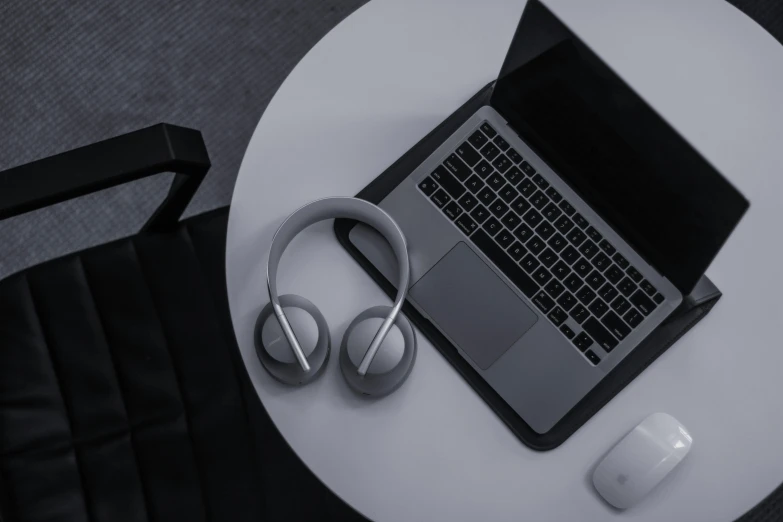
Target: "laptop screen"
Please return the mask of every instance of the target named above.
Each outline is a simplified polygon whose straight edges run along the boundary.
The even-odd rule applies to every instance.
[[[649,263],[687,295],[694,287],[747,208],[749,203],[693,148],[550,11],[537,0],[530,0],[525,9],[492,95],[491,105],[502,114],[526,142]]]

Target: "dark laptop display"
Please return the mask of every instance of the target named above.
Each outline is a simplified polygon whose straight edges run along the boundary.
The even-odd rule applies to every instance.
[[[708,162],[541,3],[532,0],[527,6],[507,56],[492,98],[492,105],[539,155],[649,262],[686,294],[693,288],[748,207],[748,202]]]

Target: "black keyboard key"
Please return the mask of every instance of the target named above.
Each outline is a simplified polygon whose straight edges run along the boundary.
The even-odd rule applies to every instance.
[[[444,214],[448,217],[453,221],[457,219],[463,212],[463,210],[456,201],[452,201],[447,204],[443,210]]]
[[[653,297],[653,301],[657,304],[660,304],[664,302],[665,299],[663,295],[659,293],[658,293]]]
[[[549,221],[554,223],[562,214],[562,212],[552,201],[543,209],[542,213]]]
[[[534,304],[546,314],[555,306],[555,302],[543,291],[539,291],[532,300]]]
[[[597,246],[591,240],[587,240],[579,247],[579,251],[588,259],[591,259],[599,250]]]
[[[461,181],[466,181],[473,171],[455,154],[452,153],[444,162],[444,164],[451,173]]]
[[[611,256],[615,254],[616,253],[616,249],[610,244],[608,240],[604,239],[604,240],[600,242],[599,246],[607,255]]]
[[[631,267],[627,269],[626,273],[634,282],[638,283],[642,281],[643,277],[635,268],[636,267],[631,266]]]
[[[596,298],[596,293],[587,286],[584,286],[575,294],[577,298],[582,304],[587,305],[591,302]]]
[[[529,198],[530,203],[537,209],[542,210],[549,202],[549,200],[543,191],[538,191]]]
[[[493,217],[491,217],[481,226],[489,235],[494,237],[496,234],[500,232],[503,228],[499,221]]]
[[[480,128],[490,139],[494,138],[497,134],[495,130],[489,123],[485,122],[480,126]]]
[[[573,216],[573,220],[579,228],[583,229],[587,228],[589,224],[587,221],[581,214],[578,213]]]
[[[462,196],[466,191],[465,187],[443,166],[439,166],[433,171],[431,175],[451,197],[456,199]]]
[[[465,182],[465,186],[469,189],[468,190],[474,194],[476,194],[485,187],[485,185],[481,178],[475,174],[474,174]]]
[[[499,148],[493,143],[489,141],[481,150],[481,154],[489,161],[494,160],[501,152]]]
[[[534,183],[542,190],[546,190],[550,186],[548,182],[544,179],[545,178],[538,173],[532,176],[532,178]]]
[[[486,181],[488,186],[497,192],[503,188],[506,184],[504,179],[498,172],[493,172]]]
[[[527,198],[537,191],[535,184],[534,185],[530,179],[524,179],[517,187],[520,192]]]
[[[521,165],[521,169],[527,176],[531,177],[536,174],[536,170],[529,163],[525,161],[523,161]]]
[[[563,333],[566,338],[570,340],[571,338],[572,340],[575,335],[575,334],[572,329],[567,326],[569,325],[563,324],[560,327],[560,331]]]
[[[520,289],[525,296],[532,298],[538,291],[538,285],[517,265],[513,261],[483,230],[479,229],[470,238],[478,248],[508,277],[510,281]]]
[[[585,331],[607,352],[611,352],[619,343],[596,318],[590,317],[582,326]]]
[[[594,365],[596,365],[600,363],[600,357],[591,350],[590,351],[589,349],[585,351],[585,355],[588,360]]]
[[[488,210],[482,205],[478,204],[470,213],[471,217],[475,220],[480,224],[484,222],[490,215]]]
[[[481,160],[474,168],[474,172],[476,172],[482,179],[486,179],[494,170],[490,164],[485,160]]]
[[[494,143],[503,151],[505,151],[511,146],[499,135],[494,138]]]
[[[547,269],[541,266],[533,273],[533,279],[540,285],[545,285],[548,281],[552,279],[552,275]]]
[[[545,240],[547,240],[554,234],[555,230],[553,226],[544,220],[536,229],[536,232]]]
[[[477,130],[467,139],[474,148],[479,149],[483,147],[487,143],[488,139],[483,133]]]
[[[509,254],[515,261],[519,261],[527,254],[527,250],[522,244],[517,241],[515,241],[507,250]]]
[[[629,263],[619,252],[615,254],[614,253],[613,259],[618,266],[622,269],[624,270],[628,268],[629,264]]]
[[[544,242],[541,238],[535,236],[529,240],[526,244],[527,248],[536,256],[542,252],[546,246]]]
[[[567,244],[567,243],[564,237],[558,233],[556,233],[546,242],[555,252],[559,252],[563,250]]]
[[[529,226],[534,227],[538,226],[544,218],[534,209],[530,209],[523,217],[523,219]]]
[[[574,215],[576,211],[572,205],[571,205],[568,201],[564,200],[560,202],[559,206],[564,213],[569,217]]]
[[[552,267],[552,271],[555,277],[562,281],[571,274],[571,271],[567,264],[560,260]]]
[[[465,142],[457,148],[456,152],[461,159],[469,166],[472,167],[478,163],[481,159],[481,155],[467,142]]]
[[[558,259],[557,254],[553,252],[550,248],[546,248],[539,256],[539,260],[543,263],[542,264],[548,268],[552,267]]]
[[[592,339],[584,332],[580,332],[572,342],[580,351],[585,352],[593,343]]]
[[[602,252],[592,258],[591,262],[595,268],[602,272],[611,264],[611,261],[607,255]]]
[[[566,311],[570,311],[573,306],[577,304],[576,298],[570,292],[566,291],[560,295],[561,296],[557,299],[557,303]]]
[[[432,195],[440,186],[429,176],[418,184],[419,189],[428,197]]]
[[[501,220],[502,223],[510,230],[515,230],[521,223],[521,218],[513,212],[507,212]]]
[[[633,328],[635,328],[644,320],[644,316],[635,309],[631,308],[623,317],[626,322]]]
[[[630,303],[622,296],[618,296],[611,304],[611,308],[616,312],[621,315],[627,312],[631,307]]]
[[[577,250],[573,246],[568,246],[562,251],[561,256],[566,263],[570,266],[577,260],[578,260],[580,256]]]
[[[523,243],[527,242],[531,238],[532,238],[534,234],[532,230],[526,224],[522,224],[513,231],[514,235]]]
[[[469,212],[478,204],[478,202],[475,196],[469,193],[465,193],[458,201],[460,205],[461,205],[463,209]]]
[[[567,313],[560,308],[556,306],[547,316],[550,320],[555,326],[560,326],[568,317]]]
[[[643,280],[639,285],[642,290],[648,295],[652,297],[653,296],[657,293],[657,289],[648,281],[647,280]]]
[[[605,302],[600,299],[595,299],[588,308],[593,315],[599,318],[608,311],[609,307]]]
[[[598,292],[599,296],[607,302],[611,302],[619,294],[615,287],[611,284],[607,282]]]
[[[506,153],[511,160],[516,164],[520,163],[521,162],[523,158],[522,157],[515,149],[511,148]]]
[[[597,290],[601,288],[607,280],[596,270],[594,270],[586,277],[585,281],[592,289]]]
[[[574,246],[578,247],[586,240],[586,236],[579,228],[574,228],[567,236],[567,238]]]
[[[620,340],[625,339],[631,331],[631,329],[618,315],[611,311],[610,311],[601,319],[601,323],[616,337]]]
[[[478,224],[466,214],[462,214],[456,221],[457,226],[467,235],[469,236],[478,228]]]
[[[551,187],[546,190],[547,197],[551,197],[550,198],[553,202],[558,203],[563,200],[562,199],[562,195],[559,194],[554,188],[555,187]]]
[[[618,290],[626,297],[628,297],[635,292],[637,288],[636,284],[626,276],[617,286]]]
[[[526,211],[531,208],[530,204],[523,196],[519,196],[512,202],[511,207],[519,216],[523,216]]]
[[[514,238],[510,231],[503,229],[499,233],[495,235],[495,239],[500,245],[503,249],[508,249],[514,241]]]
[[[579,324],[582,324],[590,315],[587,309],[581,304],[577,304],[577,305],[573,307],[569,313],[572,318]]]
[[[564,289],[563,285],[555,279],[551,279],[547,284],[544,289],[555,299],[559,297],[563,293]]]
[[[532,273],[540,266],[540,262],[538,260],[533,254],[530,253],[525,256],[520,264],[524,269],[527,273]]]
[[[504,173],[504,176],[508,182],[514,186],[524,179],[524,176],[520,170],[516,167],[512,167]]]
[[[493,203],[488,206],[488,208],[493,215],[499,218],[503,216],[507,212],[509,207],[505,203],[499,199],[496,199]]]
[[[574,226],[574,224],[568,217],[563,215],[556,220],[555,225],[558,230],[564,235],[568,234]]]
[[[590,226],[586,231],[588,236],[589,237],[596,243],[600,243],[603,239],[603,237],[594,227]]]
[[[583,258],[580,258],[572,267],[577,274],[583,278],[587,276],[593,269],[589,262]]]
[[[616,265],[612,264],[604,273],[606,277],[612,284],[616,284],[623,278],[624,274],[622,270]]]
[[[505,173],[512,165],[512,162],[504,154],[500,154],[499,156],[492,161],[492,166],[493,165],[495,169],[501,173]]]
[[[630,302],[637,308],[645,315],[650,315],[654,310],[656,306],[654,302],[641,290],[637,290],[630,298]]]
[[[509,184],[506,184],[497,194],[507,203],[512,203],[519,195],[515,188]]]
[[[439,208],[442,208],[451,201],[451,197],[442,189],[438,189],[430,198],[433,203]]]
[[[495,193],[488,187],[484,187],[477,195],[479,201],[487,206],[491,204],[496,198]]]
[[[583,283],[581,279],[577,274],[571,273],[564,281],[564,285],[572,292],[576,292],[581,286],[582,288]]]

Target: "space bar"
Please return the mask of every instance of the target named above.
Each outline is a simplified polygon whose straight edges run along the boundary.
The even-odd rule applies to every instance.
[[[539,289],[535,281],[526,274],[497,243],[496,244],[490,236],[480,229],[469,237],[481,251],[528,297],[532,299]]]

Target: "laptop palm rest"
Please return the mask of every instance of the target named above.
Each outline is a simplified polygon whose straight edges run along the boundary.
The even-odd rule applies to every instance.
[[[465,243],[460,242],[451,250],[411,288],[410,295],[448,337],[483,370],[487,369],[536,323],[537,316]]]

